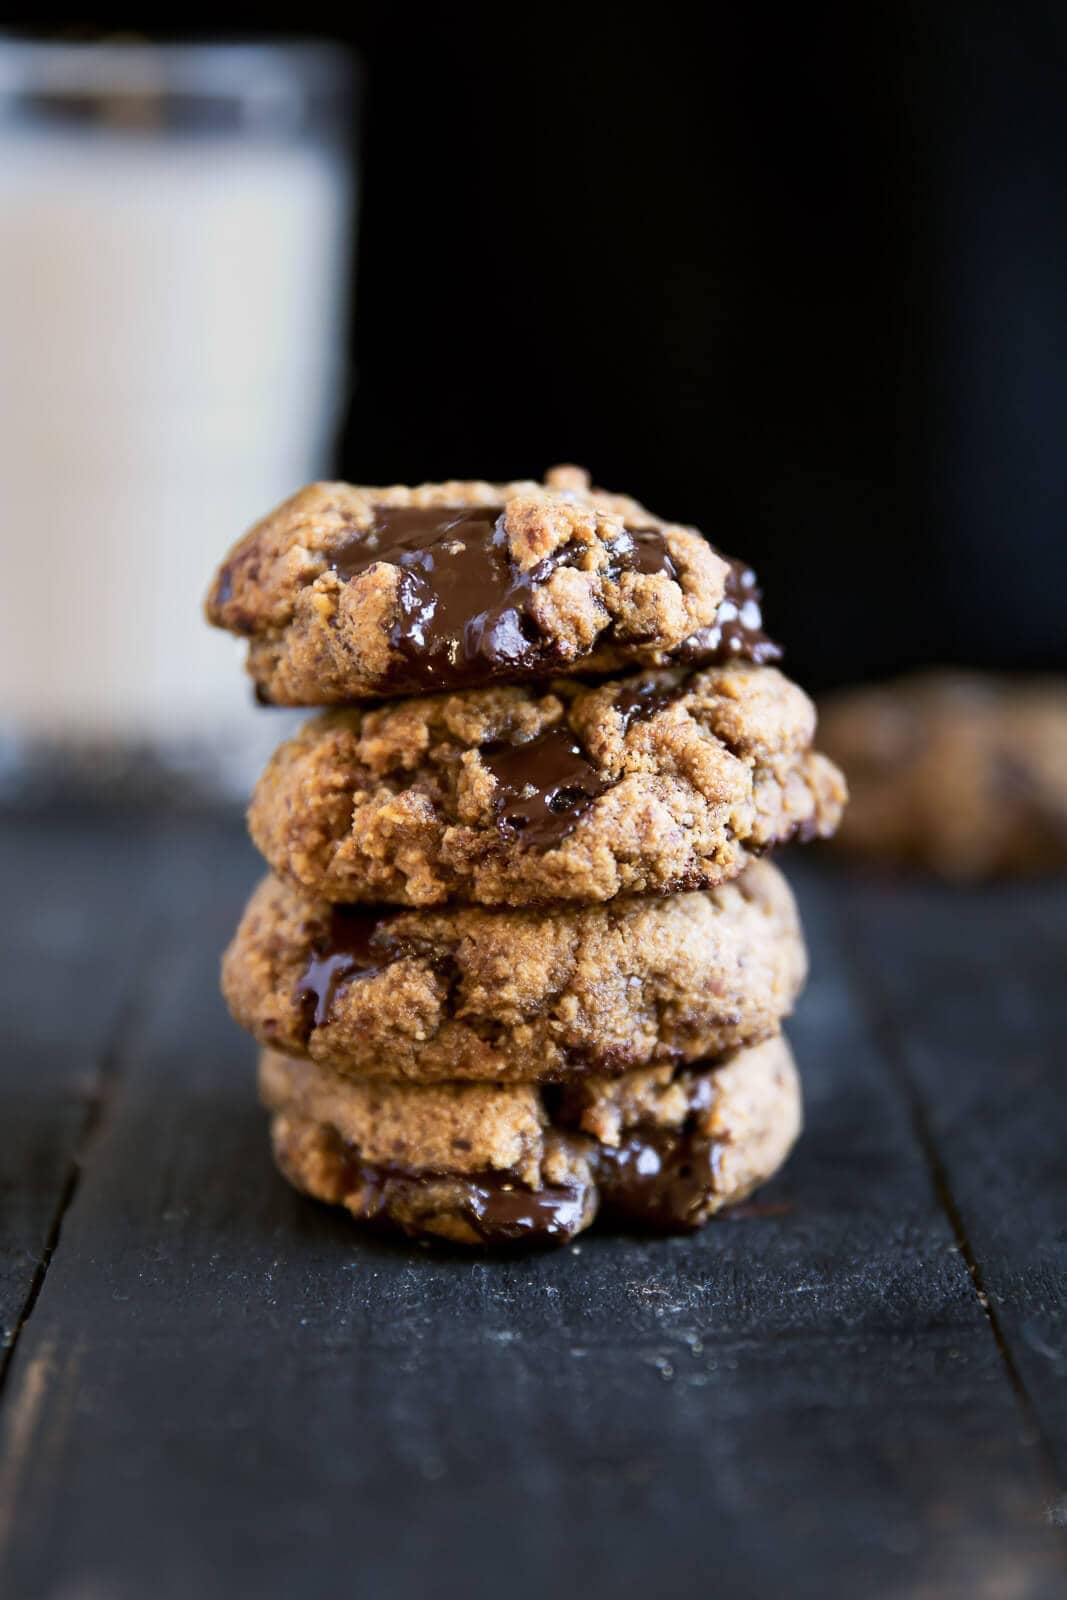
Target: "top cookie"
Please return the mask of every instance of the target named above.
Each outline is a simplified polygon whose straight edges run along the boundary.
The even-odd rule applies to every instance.
[[[631,499],[590,488],[587,474],[571,466],[549,471],[544,484],[463,482],[371,489],[336,483],[313,483],[261,521],[234,547],[214,579],[205,607],[210,622],[250,639],[248,668],[262,700],[281,705],[318,705],[411,695],[578,673],[609,673],[631,665],[710,664],[737,656],[760,664],[778,659],[779,649],[764,635],[754,574],[742,563],[720,556],[695,530],[659,520]]]

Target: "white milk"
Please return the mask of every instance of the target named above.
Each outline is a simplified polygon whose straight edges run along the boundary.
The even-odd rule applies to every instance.
[[[239,666],[240,646],[203,624],[200,602],[216,563],[248,524],[297,487],[327,470],[344,384],[349,245],[354,209],[350,175],[341,157],[316,143],[275,143],[239,137],[81,128],[60,131],[1,126],[0,151],[0,732],[39,739],[239,742],[251,726],[250,688]]]

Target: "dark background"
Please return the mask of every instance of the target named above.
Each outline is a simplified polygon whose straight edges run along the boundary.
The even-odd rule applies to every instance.
[[[559,459],[588,464],[600,484],[634,493],[659,513],[698,523],[718,545],[753,560],[765,585],[770,627],[787,641],[791,670],[814,686],[929,660],[1061,667],[1067,658],[1067,4],[959,3],[795,7],[366,5],[338,14],[311,6],[285,15],[285,28],[346,39],[367,65],[355,390],[342,442],[340,469],[360,481],[536,474]],[[228,12],[105,18],[147,33],[271,31],[263,13]]]

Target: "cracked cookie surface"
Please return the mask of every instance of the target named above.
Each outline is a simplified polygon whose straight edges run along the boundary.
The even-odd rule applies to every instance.
[[[483,904],[527,905],[551,901],[602,902],[622,893],[668,892],[717,884],[740,872],[752,854],[797,837],[826,836],[837,826],[846,794],[840,772],[812,747],[816,720],[811,700],[776,669],[732,663],[722,667],[649,671],[591,686],[567,678],[546,686],[502,687],[412,699],[380,707],[329,712],[315,718],[276,752],[256,787],[249,814],[251,836],[274,870],[318,898],[432,906],[454,899]]]
[[[559,1081],[714,1055],[773,1033],[792,1006],[806,974],[806,955],[792,895],[781,873],[768,862],[755,862],[738,880],[715,889],[668,898],[620,899],[602,907],[502,910],[457,905],[441,911],[332,907],[269,877],[255,891],[223,963],[223,990],[235,1019],[267,1047],[312,1058],[348,1075],[419,1080]]]
[[[209,621],[249,639],[248,669],[263,700],[283,705],[320,705],[435,692],[497,681],[520,682],[574,672],[605,674],[628,666],[661,663],[674,651],[690,662],[743,656],[766,663],[781,653],[764,634],[754,576],[744,564],[719,555],[694,529],[661,521],[627,497],[594,490],[579,468],[556,468],[542,484],[526,481],[497,485],[477,481],[367,489],[336,482],[309,485],[261,521],[235,546],[219,569],[205,603]]]
[[[1008,677],[945,671],[912,676],[881,686],[844,691],[824,701],[823,742],[847,770],[852,797],[839,840],[842,847],[869,858],[920,866],[951,880],[974,880],[1008,874],[1067,869],[1067,679]]]
[[[560,1093],[530,1085],[455,1084],[421,1085],[345,1080],[313,1062],[265,1051],[260,1064],[261,1095],[271,1114],[276,1163],[294,1187],[320,1200],[344,1206],[361,1222],[469,1245],[564,1242],[589,1225],[598,1212],[644,1226],[673,1229],[697,1227],[722,1208],[745,1198],[781,1166],[799,1133],[802,1117],[798,1078],[787,1042],[779,1035],[718,1062],[640,1070],[618,1078],[592,1078]]]

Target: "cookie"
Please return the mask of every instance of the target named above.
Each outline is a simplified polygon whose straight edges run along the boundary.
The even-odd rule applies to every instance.
[[[316,705],[423,694],[502,681],[520,682],[574,672],[605,673],[636,664],[660,664],[674,651],[686,660],[707,662],[738,656],[765,663],[781,654],[763,632],[756,579],[744,564],[721,556],[693,529],[661,521],[628,498],[590,489],[587,476],[576,468],[556,468],[543,484],[463,482],[371,489],[336,483],[311,484],[260,522],[235,546],[216,575],[205,606],[209,621],[249,639],[248,669],[263,700],[283,705]]]
[[[552,901],[604,902],[621,893],[666,892],[714,885],[739,873],[752,854],[795,837],[826,836],[837,826],[846,792],[839,771],[811,748],[816,719],[810,699],[775,668],[734,664],[708,669],[647,671],[591,687],[568,678],[543,686],[502,687],[412,699],[382,707],[326,712],[278,750],[258,783],[248,817],[252,837],[275,871],[319,899],[426,905],[452,900],[520,906]]]
[[[768,862],[755,862],[738,880],[715,889],[663,899],[620,899],[601,907],[505,910],[458,906],[438,911],[340,907],[309,899],[274,877],[264,881],[253,896],[223,963],[223,990],[235,1018],[265,1046],[311,1058],[347,1075],[420,1080],[556,1081],[714,1055],[775,1032],[805,980],[806,956],[792,895],[782,875]]]
[[[1002,678],[956,672],[936,672],[842,693],[826,701],[822,725],[823,743],[847,771],[852,798],[840,837],[842,846],[870,858],[917,865],[954,880],[975,880],[1003,874],[1061,870],[1067,867],[1067,679]]]
[[[656,1229],[694,1229],[722,1208],[745,1198],[783,1164],[801,1127],[799,1082],[788,1046],[780,1035],[715,1064],[645,1069],[614,1079],[591,1078],[565,1091],[531,1085],[447,1084],[429,1086],[343,1079],[316,1063],[265,1051],[260,1064],[261,1096],[272,1114],[272,1137],[278,1167],[297,1189],[327,1203],[344,1206],[360,1222],[467,1245],[565,1242],[601,1215]]]

